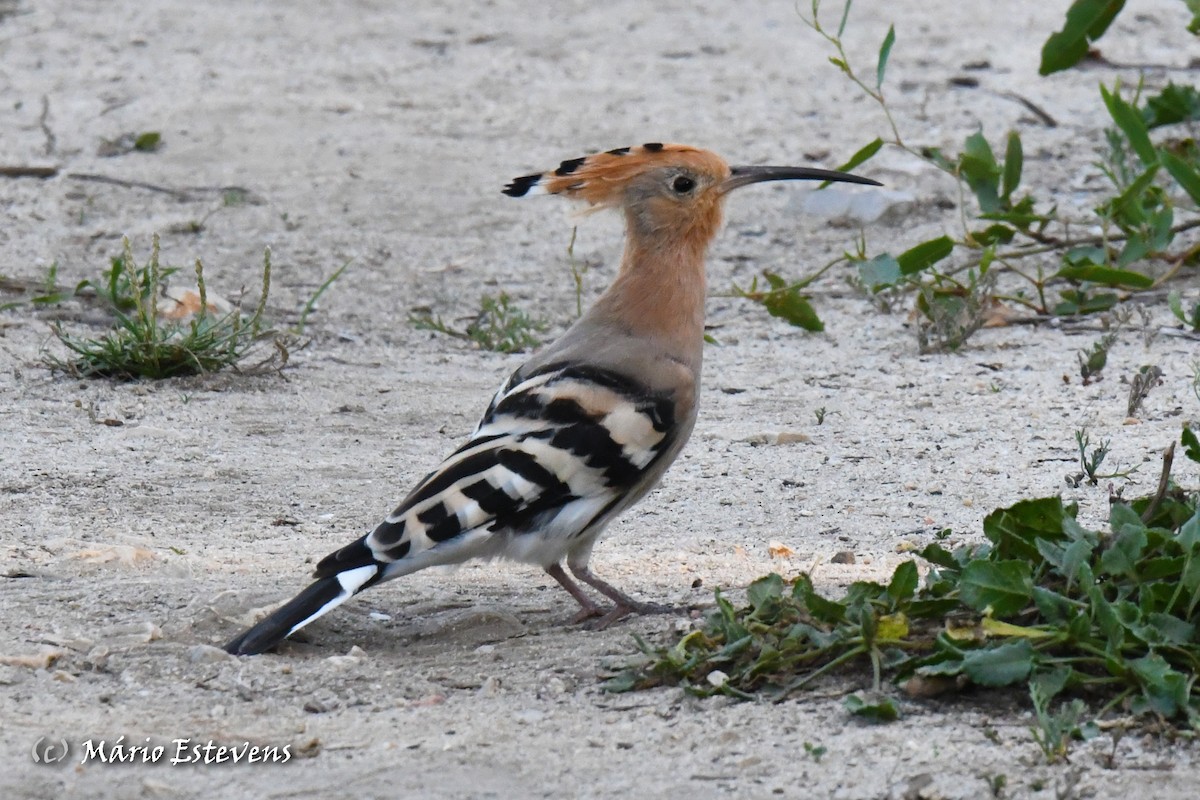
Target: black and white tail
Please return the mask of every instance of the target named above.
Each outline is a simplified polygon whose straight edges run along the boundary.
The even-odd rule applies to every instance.
[[[294,632],[337,607],[366,587],[378,581],[384,565],[376,561],[362,539],[323,560],[317,570],[318,579],[281,607],[225,645],[224,650],[235,655],[256,655],[272,648]],[[336,565],[341,568],[336,572],[329,568]],[[350,563],[336,564],[335,559],[339,560]]]

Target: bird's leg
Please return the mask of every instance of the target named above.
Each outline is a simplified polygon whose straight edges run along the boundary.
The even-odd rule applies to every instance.
[[[583,591],[564,571],[560,563],[545,568],[545,572],[556,580],[581,606],[581,611],[572,619],[572,623],[578,623],[591,618],[604,616],[603,610],[592,601]]]
[[[677,610],[670,605],[640,602],[632,599],[605,581],[594,575],[585,565],[569,565],[572,573],[578,579],[591,586],[604,595],[614,601],[615,607],[610,611],[586,626],[593,630],[604,630],[615,622],[632,613],[645,614],[671,613]]]

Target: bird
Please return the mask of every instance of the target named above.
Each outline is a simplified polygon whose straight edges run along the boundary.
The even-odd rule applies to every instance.
[[[669,607],[635,600],[596,575],[588,566],[593,547],[608,523],[648,494],[679,454],[696,424],[704,343],[706,253],[721,224],[725,199],[735,189],[764,181],[812,180],[881,185],[876,181],[843,172],[795,166],[730,166],[715,153],[687,145],[652,142],[561,161],[557,168],[512,179],[501,191],[514,199],[542,194],[582,201],[592,210],[617,209],[625,218],[625,245],[617,276],[589,310],[554,341],[536,352],[503,382],[467,440],[419,482],[393,511],[369,533],[319,561],[310,586],[224,646],[230,654],[261,654],[366,589],[427,567],[502,557],[539,566],[577,601],[581,610],[572,620],[600,630],[633,613],[653,613]],[[612,603],[606,610],[579,585],[585,584]]]

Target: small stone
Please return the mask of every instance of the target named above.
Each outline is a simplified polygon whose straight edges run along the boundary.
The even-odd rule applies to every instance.
[[[303,705],[303,710],[308,713],[317,714],[325,713],[331,710],[331,706],[316,698],[312,698]]]
[[[855,554],[851,551],[840,551],[831,558],[831,563],[838,564],[855,564],[856,562]]]
[[[47,669],[64,655],[65,651],[57,648],[41,647],[38,653],[12,656],[0,656],[0,665],[33,669]]]
[[[533,724],[540,723],[545,717],[545,713],[536,709],[523,709],[513,713],[513,719],[518,722],[524,724]]]
[[[348,655],[336,655],[325,658],[326,662],[335,668],[344,669],[350,668],[358,665],[361,661],[359,657]]]
[[[794,552],[791,548],[779,541],[770,541],[768,545],[768,557],[784,559],[794,556]]]
[[[189,649],[187,655],[188,661],[194,664],[209,664],[235,660],[235,657],[220,648],[205,644],[198,644]]]
[[[724,686],[728,681],[729,676],[724,672],[720,670],[713,670],[707,674],[706,680],[712,685],[719,688]]]
[[[68,557],[95,564],[105,564],[114,563],[124,566],[133,566],[154,560],[156,556],[153,552],[147,549],[130,545],[108,545],[86,549],[68,555]]]
[[[147,621],[112,626],[101,630],[97,635],[96,640],[98,645],[113,649],[125,649],[139,646],[162,638],[162,630],[154,623]]]

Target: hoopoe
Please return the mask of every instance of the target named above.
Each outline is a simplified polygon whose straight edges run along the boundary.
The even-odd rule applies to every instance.
[[[459,563],[469,559],[502,557],[539,565],[575,599],[582,609],[575,619],[600,629],[627,615],[666,609],[634,600],[592,573],[588,566],[593,545],[607,524],[653,489],[688,440],[697,417],[704,330],[705,254],[719,227],[726,195],[736,188],[763,181],[818,180],[880,185],[875,181],[839,172],[808,168],[764,166],[732,167],[712,152],[677,144],[648,143],[564,161],[555,170],[515,178],[502,191],[512,197],[549,193],[583,201],[595,209],[613,207],[624,213],[627,241],[617,277],[591,309],[557,340],[537,352],[504,382],[468,440],[416,485],[400,505],[372,532],[321,560],[309,587],[225,646],[233,654],[257,654],[271,647],[367,588],[430,566]],[[576,582],[587,584],[614,604],[605,612]]]

